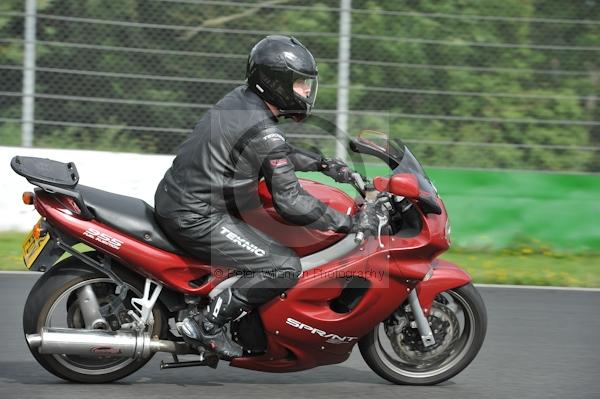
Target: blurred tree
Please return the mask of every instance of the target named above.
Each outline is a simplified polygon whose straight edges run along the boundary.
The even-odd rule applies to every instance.
[[[568,121],[599,121],[600,117],[597,95],[600,91],[600,68],[597,49],[600,45],[600,2],[558,2],[550,0],[463,1],[406,0],[354,0],[352,18],[351,111],[379,111],[371,116],[362,112],[350,112],[351,134],[365,128],[381,129],[409,141],[426,165],[600,171],[598,151],[575,151],[552,146],[600,146],[600,126],[562,123],[539,123],[535,120]],[[45,123],[36,124],[36,145],[93,148],[172,153],[209,106],[244,80],[246,57],[252,45],[267,33],[292,32],[315,54],[320,68],[320,88],[316,111],[336,108],[338,29],[338,0],[253,0],[254,7],[169,1],[45,0],[39,2],[38,37],[36,119],[40,121],[66,121],[72,124],[67,127]],[[0,65],[16,67],[2,69],[1,92],[20,93],[21,79],[23,20],[21,15],[0,15],[0,38],[12,39],[0,41]],[[20,97],[0,96],[0,118],[20,119]],[[19,125],[0,122],[0,142],[18,145],[14,138]],[[0,5],[0,12],[22,12],[22,0],[4,0]],[[95,124],[113,126],[109,128],[91,128]],[[299,133],[298,127],[286,126],[293,133]],[[321,146],[333,150],[333,142]]]

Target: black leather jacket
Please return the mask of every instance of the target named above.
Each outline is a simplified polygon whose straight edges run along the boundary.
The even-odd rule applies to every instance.
[[[242,210],[261,206],[257,191],[259,179],[264,177],[272,195],[275,208],[285,220],[298,225],[309,225],[313,228],[348,233],[352,224],[352,218],[329,207],[306,192],[298,182],[295,171],[321,171],[321,156],[300,150],[287,143],[284,133],[277,127],[277,121],[261,99],[244,85],[233,90],[208,111],[195,127],[193,134],[180,147],[171,167],[166,173],[157,190],[157,197],[168,195],[169,201],[157,200],[156,207],[159,214],[166,215],[173,211],[187,211],[207,215],[214,212],[236,213]]]

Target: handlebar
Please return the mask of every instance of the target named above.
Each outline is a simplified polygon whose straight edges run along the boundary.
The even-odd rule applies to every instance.
[[[380,209],[376,209],[377,216],[379,220],[378,231],[377,235],[380,247],[384,247],[381,241],[381,232],[383,227],[387,224],[390,219],[389,214],[389,208],[386,209],[386,203],[389,203],[389,197],[382,197],[378,195],[379,191],[365,181],[359,173],[353,171],[351,174],[352,180],[352,184],[359,192],[367,204],[380,203]],[[363,242],[365,238],[365,231],[357,231],[354,241],[357,243]]]
[[[353,185],[361,195],[364,199],[366,196],[366,185],[361,175],[354,171],[351,175]],[[358,231],[354,239],[355,243],[361,243],[365,238],[365,233],[362,231]]]
[[[379,245],[382,249],[384,247],[383,243],[381,241],[381,234],[383,227],[387,224],[389,220],[389,216],[378,213],[377,212],[377,216],[379,220],[379,223],[377,231],[377,236],[379,243]],[[354,238],[355,243],[360,243],[364,241],[365,237],[365,231],[360,231],[360,230],[356,233],[355,240]]]
[[[366,185],[362,177],[359,173],[355,172],[354,171],[351,175],[351,176],[353,180],[353,184],[361,194],[364,198],[366,189]]]
[[[381,239],[381,232],[383,228],[388,222],[390,220],[389,213],[389,208],[385,205],[389,205],[389,196],[381,196],[378,191],[371,186],[367,187],[361,175],[355,172],[352,175],[355,187],[359,190],[366,203],[371,205],[376,204],[375,212],[379,220],[379,223],[377,231],[377,235],[380,247],[384,248]],[[361,243],[366,238],[365,231],[357,231],[354,241],[357,243]]]
[[[367,198],[367,191],[366,184],[362,176],[358,172],[352,171],[351,176],[352,180],[350,181],[355,188],[368,203],[369,201]],[[356,244],[363,242],[365,238],[365,231],[357,231],[356,235],[354,240]]]

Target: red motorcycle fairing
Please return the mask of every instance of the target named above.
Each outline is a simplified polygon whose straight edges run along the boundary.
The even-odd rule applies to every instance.
[[[370,239],[350,255],[322,266],[304,272],[299,282],[283,296],[275,299],[260,307],[260,313],[268,340],[268,350],[265,355],[257,357],[237,358],[231,362],[231,366],[274,372],[297,371],[320,365],[343,362],[349,355],[354,345],[377,324],[386,318],[405,301],[411,289],[410,285],[399,269],[390,265],[380,251],[377,240]],[[369,284],[369,288],[350,312],[342,313],[333,310],[331,304],[334,299],[339,297],[348,277],[364,278]]]
[[[293,225],[285,221],[277,212],[273,204],[272,197],[268,190],[266,183],[262,180],[259,185],[258,191],[263,207],[242,212],[241,217],[245,222],[275,239],[283,245],[293,249],[299,257],[308,255],[328,247],[342,239],[345,235],[329,231],[320,231],[301,226]],[[335,188],[316,182],[304,179],[299,179],[301,185],[304,190],[330,207],[345,214],[354,215],[358,210],[355,201],[345,193]]]
[[[365,242],[361,250],[339,260],[305,272],[298,283],[283,297],[277,298],[262,306],[259,310],[267,336],[268,350],[264,356],[233,359],[231,366],[271,372],[300,371],[320,365],[340,363],[348,357],[357,341],[385,319],[406,300],[411,290],[416,287],[424,312],[428,313],[434,298],[443,291],[470,283],[470,277],[455,265],[444,261],[435,261],[432,277],[426,281],[421,281],[432,268],[432,262],[421,258],[425,248],[416,245],[412,254],[405,252],[404,259],[387,258],[388,251],[380,249],[378,241],[372,238]],[[334,276],[358,276],[367,279],[370,286],[356,307],[350,313],[338,313],[332,310],[330,304],[333,299],[339,297],[344,285],[343,279]],[[398,246],[400,239],[391,237],[387,244],[394,242]],[[329,342],[328,337],[333,337],[335,343]],[[394,247],[384,245],[388,250]]]
[[[304,370],[320,365],[339,363],[347,358],[356,342],[401,305],[415,285],[426,312],[437,294],[470,281],[469,275],[447,262],[438,261],[431,280],[420,282],[431,269],[433,258],[448,246],[445,234],[445,209],[441,215],[425,214],[418,210],[424,225],[415,237],[381,236],[382,249],[376,237],[372,237],[346,254],[325,264],[304,271],[297,284],[283,295],[257,308],[263,323],[268,345],[265,355],[233,359],[232,366],[264,371],[279,372]],[[52,225],[92,247],[113,257],[122,264],[181,293],[206,296],[214,287],[227,278],[229,270],[204,264],[196,260],[156,248],[96,221],[81,219],[57,199],[56,195],[38,191],[35,200],[35,208]],[[351,312],[343,312],[332,307],[332,303],[344,290],[348,278],[358,278],[367,281],[369,286]],[[207,277],[205,282],[193,281]],[[89,234],[91,228],[95,234]]]

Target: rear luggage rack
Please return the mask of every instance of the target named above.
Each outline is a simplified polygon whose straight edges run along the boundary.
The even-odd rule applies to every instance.
[[[11,161],[11,166],[14,171],[25,178],[33,184],[39,183],[71,189],[75,187],[80,179],[76,168],[74,162],[64,163],[47,159],[32,157],[15,156]]]
[[[33,157],[15,156],[11,161],[11,168],[18,174],[26,178],[32,184],[42,188],[45,192],[62,194],[73,198],[80,210],[80,215],[87,219],[94,219],[93,215],[86,206],[83,200],[81,193],[74,190],[79,181],[79,176],[74,162],[64,163],[42,158]]]

